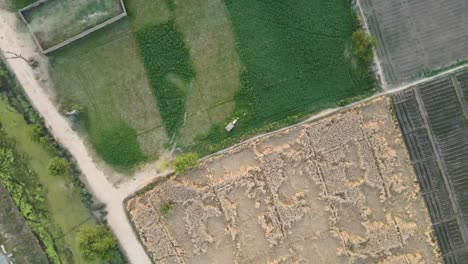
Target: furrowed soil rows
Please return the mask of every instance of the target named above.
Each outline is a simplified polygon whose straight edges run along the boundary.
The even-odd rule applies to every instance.
[[[411,1],[397,0],[392,1],[382,0],[360,0],[371,32],[378,39],[378,54],[382,64],[386,81],[391,85],[396,85],[424,74],[430,74],[435,70],[446,67],[461,61],[468,59],[468,27],[465,27],[468,23],[468,7],[465,0],[448,0],[444,1],[432,0],[415,0]]]
[[[151,190],[130,199],[127,204],[130,216],[143,242],[154,261],[161,263],[294,263],[298,262],[339,263],[437,263],[436,246],[430,240],[429,235],[431,228],[429,217],[424,205],[399,132],[391,116],[389,99],[381,97],[371,102],[317,121],[276,133],[239,146],[226,153],[204,160],[201,165],[184,176],[170,178],[158,184]]]
[[[468,186],[468,137],[468,112],[466,94],[468,75],[468,71],[458,73],[418,86],[393,96],[393,104],[423,193],[432,220],[433,226],[445,263],[468,263],[468,197],[466,193]]]

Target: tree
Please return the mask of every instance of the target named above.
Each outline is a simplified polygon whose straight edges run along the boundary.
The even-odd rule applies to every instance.
[[[376,41],[374,37],[362,30],[357,30],[359,31],[355,31],[352,35],[352,39],[353,55],[357,57],[357,58],[366,63],[368,63],[372,61],[373,57],[373,49],[376,45]]]
[[[176,174],[183,174],[188,170],[196,166],[198,162],[199,156],[195,153],[187,153],[176,157],[174,164]]]
[[[69,169],[69,165],[68,161],[62,158],[54,158],[50,160],[48,166],[48,171],[50,175],[54,176],[58,176],[63,175],[67,173]]]
[[[37,125],[34,125],[30,132],[31,141],[32,139],[35,142],[41,142],[41,138],[45,137],[45,135],[44,131],[41,126]]]
[[[113,236],[105,225],[99,225],[97,226],[82,226],[79,231],[76,238],[83,258],[88,261],[92,262],[96,261],[105,262],[109,262],[118,259],[120,256],[118,248],[118,244],[116,238]]]

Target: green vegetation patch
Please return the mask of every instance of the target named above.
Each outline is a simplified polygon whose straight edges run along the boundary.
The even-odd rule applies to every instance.
[[[245,67],[241,77],[242,87],[236,98],[236,109],[233,118],[239,118],[236,127],[229,133],[223,130],[223,126],[214,126],[206,136],[199,139],[198,143],[190,148],[202,154],[210,153],[235,142],[243,136],[268,130],[275,123],[288,124],[302,118],[306,114],[337,105],[341,100],[369,92],[374,86],[368,65],[354,57],[352,51],[352,35],[356,27],[356,21],[348,0],[319,0],[315,1],[301,0],[290,3],[286,1],[229,0],[225,2],[236,34],[239,54]]]
[[[37,1],[35,0],[10,0],[10,4],[11,4],[13,8],[18,10],[27,6]]]
[[[50,230],[54,227],[49,223],[48,211],[43,189],[38,181],[34,172],[29,165],[25,156],[17,151],[15,141],[10,138],[8,138],[4,130],[0,130],[0,179],[7,190],[10,194],[15,204],[25,219],[28,225],[39,238],[42,245],[47,256],[52,263],[61,263],[59,255],[55,246],[53,234]]]
[[[136,131],[125,123],[122,123],[110,129],[105,131],[97,138],[97,142],[95,142],[96,149],[99,155],[109,164],[118,168],[127,169],[131,169],[136,165],[145,160],[146,156],[142,152],[138,144]]]
[[[199,156],[195,153],[193,153],[189,152],[179,156],[177,156],[174,162],[174,166],[176,174],[183,174],[189,170],[190,169],[195,167],[198,163]]]
[[[175,28],[173,22],[169,22],[161,25],[149,26],[138,31],[136,35],[138,43],[150,83],[157,100],[158,107],[167,133],[171,138],[177,135],[184,122],[184,117],[186,110],[186,94],[193,76],[192,68],[190,62],[188,49],[185,46],[182,38]]]

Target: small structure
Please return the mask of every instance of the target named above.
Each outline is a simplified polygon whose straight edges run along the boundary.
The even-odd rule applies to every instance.
[[[42,53],[45,54],[49,53],[65,46],[90,34],[127,16],[126,9],[123,0],[112,0],[114,10],[108,10],[111,14],[104,19],[94,21],[92,18],[104,12],[89,13],[83,12],[76,3],[80,3],[84,1],[62,0],[39,0],[30,5],[19,10],[19,14],[21,18],[26,24],[34,40]],[[67,14],[71,10],[83,16],[76,20],[70,19],[63,19],[63,17],[74,17],[73,14]],[[68,8],[57,8],[59,4]],[[87,0],[90,2],[100,0]],[[55,39],[48,39],[50,37]],[[83,22],[88,22],[89,24]]]
[[[236,123],[237,123],[238,119],[237,117],[236,119],[228,123],[225,128],[226,131],[229,132],[234,128]]]

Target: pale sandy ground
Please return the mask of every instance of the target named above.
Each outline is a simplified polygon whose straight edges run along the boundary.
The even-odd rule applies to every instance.
[[[151,263],[133,231],[126,217],[122,202],[127,197],[162,175],[156,172],[153,166],[149,165],[138,172],[126,182],[122,182],[117,185],[110,183],[108,179],[113,178],[113,173],[102,169],[92,157],[86,146],[84,141],[76,132],[72,130],[66,119],[61,116],[51,100],[46,63],[47,59],[37,53],[36,47],[31,37],[19,20],[17,15],[0,8],[0,49],[7,63],[20,82],[33,105],[44,118],[53,135],[70,151],[77,161],[79,166],[83,172],[83,179],[92,193],[101,201],[107,205],[109,225],[118,237],[121,246],[127,255],[131,263]],[[361,101],[367,101],[383,94],[388,94],[408,88],[416,84],[428,81],[453,72],[465,66],[461,66],[430,78],[423,79],[413,83],[382,93]],[[32,69],[28,63],[21,58],[34,58],[41,63],[39,69]],[[315,120],[341,109],[341,108],[327,110],[313,116],[309,120]],[[251,140],[257,140],[257,136]]]

